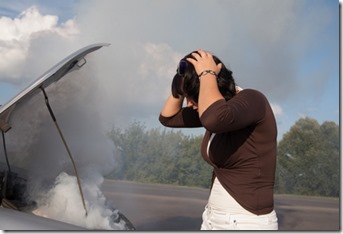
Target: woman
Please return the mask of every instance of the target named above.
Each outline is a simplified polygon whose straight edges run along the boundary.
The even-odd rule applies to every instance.
[[[160,122],[166,127],[204,127],[206,130],[201,147],[201,153],[203,157],[213,168],[212,184],[209,199],[202,216],[203,222],[200,230],[278,230],[277,218],[274,208],[273,190],[275,177],[277,136],[277,130],[275,118],[272,110],[266,97],[258,91],[250,89],[243,90],[236,86],[231,73],[216,56],[202,50],[198,50],[184,57],[180,62],[172,83],[172,93],[166,101],[159,118]],[[184,98],[187,102],[187,107],[183,107]]]

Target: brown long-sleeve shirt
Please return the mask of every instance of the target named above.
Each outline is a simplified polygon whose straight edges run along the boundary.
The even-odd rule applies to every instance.
[[[213,166],[215,175],[223,186],[238,203],[246,209],[251,212],[258,215],[270,213],[274,209],[273,198],[273,193],[275,177],[277,141],[277,130],[275,118],[272,110],[268,101],[264,95],[258,91],[250,89],[246,89],[241,91],[231,99],[229,101],[219,100],[209,106],[200,118],[197,112],[191,108],[186,107],[181,109],[177,114],[171,117],[165,117],[160,115],[159,120],[164,126],[173,127],[203,127],[206,129],[201,148],[201,152],[204,159]],[[207,153],[207,147],[209,139],[212,133],[216,134],[212,141],[209,150],[209,156]]]

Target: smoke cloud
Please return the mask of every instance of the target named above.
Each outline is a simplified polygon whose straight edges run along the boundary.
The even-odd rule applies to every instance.
[[[271,101],[282,108],[281,101],[290,100],[295,101],[304,96],[320,91],[334,70],[335,63],[321,63],[309,74],[299,72],[299,65],[310,54],[316,54],[319,48],[326,48],[332,52],[335,45],[324,32],[325,27],[334,19],[328,7],[320,2],[313,4],[302,1],[293,0],[278,2],[272,0],[254,1],[241,0],[209,1],[180,0],[159,2],[155,0],[130,1],[116,1],[101,0],[81,2],[75,6],[75,17],[61,21],[56,15],[42,14],[37,7],[31,7],[14,19],[4,17],[0,18],[2,29],[12,28],[16,30],[0,32],[0,42],[5,61],[0,69],[0,80],[8,82],[21,82],[25,84],[31,79],[36,77],[70,53],[88,44],[102,42],[112,43],[110,47],[103,51],[97,60],[98,70],[96,71],[102,78],[100,82],[109,103],[105,103],[111,116],[108,124],[125,124],[133,120],[141,120],[153,127],[158,126],[157,116],[164,101],[170,92],[170,85],[178,60],[191,51],[200,48],[208,50],[220,57],[227,66],[231,68],[238,84],[244,88],[255,88],[264,92]],[[37,18],[42,23],[34,27],[24,27],[30,23],[37,22]],[[316,41],[316,45],[311,38],[321,39]]]
[[[100,92],[90,64],[86,64],[82,70],[75,71],[45,89],[49,98],[49,102],[53,110],[64,137],[72,153],[80,178],[88,215],[86,216],[72,163],[69,157],[46,106],[44,97],[41,91],[17,104],[11,115],[10,122],[12,129],[5,134],[11,169],[27,180],[26,194],[29,205],[33,200],[37,207],[33,210],[34,214],[92,229],[103,229],[126,230],[125,221],[115,222],[119,216],[114,204],[107,202],[100,189],[104,176],[113,170],[115,163],[115,147],[107,135],[107,130],[100,117],[101,107],[98,103]],[[91,64],[92,56],[88,57]]]
[[[0,82],[17,86],[19,91],[69,54],[89,44],[103,42],[112,44],[87,56],[87,63],[81,70],[70,74],[47,90],[52,107],[76,161],[85,190],[97,192],[87,194],[88,207],[101,206],[106,202],[97,188],[102,182],[103,176],[110,172],[115,164],[113,144],[105,134],[113,125],[121,127],[134,120],[141,121],[152,127],[159,126],[158,117],[161,108],[170,91],[170,84],[178,62],[184,55],[199,48],[210,51],[216,55],[231,69],[238,85],[244,88],[255,88],[264,92],[271,102],[277,118],[281,119],[284,113],[281,101],[290,100],[295,102],[314,93],[319,93],[335,69],[336,63],[324,62],[315,67],[299,69],[299,64],[310,55],[318,54],[318,48],[327,48],[329,58],[336,52],[335,42],[325,35],[325,28],[334,19],[327,6],[318,1],[315,5],[296,0],[279,1],[223,0],[212,1],[200,0],[176,0],[170,1],[148,0],[126,0],[120,1],[99,0],[95,1],[81,1],[75,7],[76,16],[62,20],[55,14],[45,14],[39,6],[31,6],[14,18],[0,17]],[[14,111],[12,121],[17,124],[6,134],[11,162],[15,167],[24,168],[30,176],[29,185],[30,195],[36,198],[41,196],[42,189],[49,195],[50,201],[40,200],[42,207],[36,211],[42,215],[48,206],[66,208],[65,204],[77,200],[74,173],[69,159],[46,108],[42,94],[38,94]],[[70,190],[73,195],[60,203],[55,197],[62,197],[61,190]],[[108,216],[108,210],[103,208],[94,213],[95,219]],[[105,217],[102,227],[106,229],[108,224]],[[54,188],[47,188],[46,184],[55,184]],[[77,223],[92,222],[79,219]],[[320,38],[315,44],[311,38]],[[64,210],[55,210],[60,214]],[[313,69],[310,73],[303,71]],[[101,203],[92,204],[96,200]],[[82,208],[78,214],[83,214]]]
[[[113,215],[117,215],[118,210],[115,211],[107,206],[106,199],[99,188],[99,184],[89,183],[83,184],[83,188],[85,196],[87,215],[85,213],[80,197],[76,177],[74,176],[70,176],[63,172],[56,178],[55,185],[52,189],[37,198],[38,208],[33,211],[34,214],[48,218],[57,220],[94,230],[126,230],[125,223],[117,223],[113,222],[112,217]]]

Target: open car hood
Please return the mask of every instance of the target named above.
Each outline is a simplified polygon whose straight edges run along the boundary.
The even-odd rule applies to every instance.
[[[69,115],[65,116],[61,113],[74,111],[79,107],[77,101],[75,106],[67,106],[74,101],[63,96],[67,93],[72,93],[74,99],[81,99],[78,92],[72,89],[73,87],[90,86],[85,80],[86,72],[71,75],[72,71],[78,70],[86,64],[86,56],[90,53],[110,44],[100,43],[87,46],[73,53],[51,68],[8,102],[0,107],[0,131],[2,135],[2,149],[0,149],[0,217],[0,226],[10,230],[24,229],[29,230],[79,229],[88,229],[72,222],[64,222],[50,217],[48,221],[36,203],[40,195],[29,193],[27,187],[43,186],[45,190],[42,194],[55,185],[51,179],[57,179],[57,173],[62,173],[66,179],[66,170],[74,174],[77,179],[80,198],[82,201],[86,216],[88,211],[83,194],[83,190],[77,168],[66,140],[49,102],[49,97],[57,96],[55,104],[60,104],[63,108],[56,108],[64,119],[69,119]],[[134,226],[124,215],[111,205],[103,204],[107,210],[110,228],[119,228],[119,230],[135,230]],[[65,162],[56,161],[59,155],[66,152],[69,154],[70,160],[67,167]],[[52,125],[51,118],[55,124],[58,133],[64,144],[64,151],[60,153],[56,146],[63,149],[63,144],[57,138],[58,134],[50,129]],[[67,140],[74,140],[84,148],[85,144],[80,137],[82,133],[71,137]],[[37,165],[43,170],[39,175],[36,169],[31,168]],[[25,217],[25,225],[14,225]],[[37,143],[38,149],[32,147],[33,143]],[[68,126],[62,130],[72,131]],[[48,169],[47,163],[51,163],[52,167]],[[51,150],[42,152],[42,144],[45,150]],[[88,122],[86,116],[83,122]],[[22,210],[26,214],[19,214]],[[74,170],[70,169],[72,163]],[[51,117],[48,122],[49,112]],[[88,111],[82,111],[81,115]],[[38,135],[42,132],[46,135]],[[16,211],[2,210],[9,209]],[[83,135],[93,135],[87,133]],[[29,225],[32,220],[33,224]]]
[[[1,107],[0,108],[0,129],[6,133],[11,127],[10,119],[11,113],[15,108],[17,104],[23,102],[27,99],[34,95],[38,92],[42,92],[41,88],[45,88],[64,77],[68,73],[76,69],[79,69],[86,63],[85,56],[90,53],[94,51],[99,49],[104,46],[108,46],[111,44],[102,43],[97,44],[93,44],[85,47],[73,53],[61,61],[37,79],[30,85]]]

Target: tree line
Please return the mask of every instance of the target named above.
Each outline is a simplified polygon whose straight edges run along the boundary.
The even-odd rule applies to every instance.
[[[212,169],[202,158],[200,151],[202,136],[191,136],[183,134],[180,130],[162,128],[146,129],[145,124],[135,121],[123,129],[114,126],[107,134],[115,145],[116,151],[114,155],[116,162],[115,169],[105,177],[113,179],[134,181],[146,183],[156,183],[209,188],[211,183]],[[309,118],[300,118],[289,130],[278,144],[278,148],[275,189],[275,193],[320,196],[327,196],[338,197],[340,188],[340,155],[339,128],[336,123],[327,121],[320,125],[316,120]]]
[[[278,161],[276,175],[276,191],[280,193],[287,193],[305,195],[338,197],[340,193],[340,144],[339,127],[336,123],[327,121],[320,125],[316,120],[309,118],[302,118],[296,122],[286,134],[284,134],[283,138],[278,145],[278,152],[277,157]]]
[[[160,128],[147,130],[145,126],[139,122],[134,122],[123,130],[119,128],[113,127],[109,133],[109,135],[117,149],[115,153],[116,163],[115,169],[108,177],[115,179],[126,180],[149,183],[157,183],[178,185],[187,186],[208,187],[210,184],[210,180],[212,173],[211,168],[202,158],[200,154],[199,147],[203,136],[190,137],[185,135],[180,131],[161,130]]]

